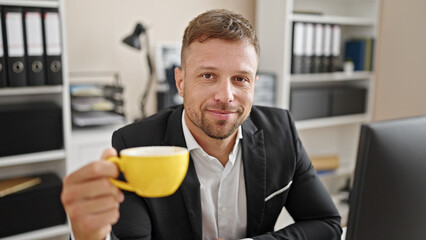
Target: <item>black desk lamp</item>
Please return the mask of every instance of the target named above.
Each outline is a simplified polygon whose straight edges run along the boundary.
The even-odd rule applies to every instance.
[[[149,40],[146,29],[141,23],[137,23],[137,24],[132,34],[128,36],[123,39],[123,42],[129,46],[138,50],[142,50],[140,36],[141,34],[145,34],[146,56],[149,69],[149,78],[144,92],[142,98],[141,104],[141,108],[142,118],[146,117],[145,109],[145,105],[146,99],[149,93],[153,80],[153,69],[151,60],[149,52]]]

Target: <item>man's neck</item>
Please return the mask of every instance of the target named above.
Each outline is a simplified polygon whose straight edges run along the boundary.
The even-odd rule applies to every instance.
[[[224,167],[228,161],[229,156],[233,149],[237,135],[237,130],[230,136],[224,139],[215,139],[208,136],[201,130],[195,127],[185,114],[185,121],[187,124],[189,130],[197,142],[206,153],[216,158],[220,161]]]

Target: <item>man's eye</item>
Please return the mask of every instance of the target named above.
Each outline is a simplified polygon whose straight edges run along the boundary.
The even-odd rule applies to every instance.
[[[213,74],[207,73],[206,74],[202,74],[202,77],[208,79],[212,79],[213,78]]]
[[[248,82],[248,79],[244,77],[236,77],[235,80],[239,82]]]

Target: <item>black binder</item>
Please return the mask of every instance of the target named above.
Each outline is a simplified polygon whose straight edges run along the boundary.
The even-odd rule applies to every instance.
[[[331,50],[330,69],[331,72],[335,72],[340,70],[342,69],[341,64],[340,52],[341,38],[341,27],[338,25],[333,25],[332,28],[332,37]]]
[[[23,86],[27,85],[26,63],[26,59],[24,41],[23,19],[22,12],[22,8],[18,7],[4,7],[3,10],[4,21],[3,34],[5,42],[6,42],[5,47],[7,59],[6,61],[7,69],[8,86],[12,87]]]
[[[312,73],[319,73],[321,68],[321,63],[323,55],[323,47],[324,49],[323,42],[324,35],[323,32],[323,24],[319,23],[318,23],[314,25],[314,55],[312,65]]]
[[[331,70],[331,62],[330,64],[331,56],[331,52],[332,30],[331,25],[327,24],[325,24],[324,27],[324,40],[323,56],[321,62],[320,72],[330,72]]]
[[[305,29],[304,40],[304,54],[302,66],[302,73],[312,73],[314,54],[313,49],[314,51],[314,25],[311,23],[305,23],[304,25]]]
[[[304,24],[300,22],[297,22],[293,24],[293,33],[292,52],[291,73],[294,74],[298,74],[302,73],[303,66],[304,50],[304,34],[305,29]]]
[[[51,8],[43,9],[43,21],[44,43],[46,59],[47,83],[49,85],[58,85],[62,84],[62,41],[61,36],[60,17],[58,9]]]
[[[41,9],[35,8],[24,8],[24,25],[27,61],[28,85],[35,86],[40,85],[44,85],[46,81],[45,80],[44,53],[43,39],[42,20],[42,14]]]
[[[4,50],[6,46],[4,43],[3,26],[4,19],[3,16],[3,12],[1,6],[0,7],[0,88],[8,86],[7,85],[6,69],[6,65],[5,58],[6,60],[5,54],[5,50]]]

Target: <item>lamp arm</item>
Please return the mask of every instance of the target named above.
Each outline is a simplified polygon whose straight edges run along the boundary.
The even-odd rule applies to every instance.
[[[146,47],[147,45],[146,56],[147,62],[149,69],[149,78],[145,88],[145,90],[142,97],[141,106],[142,119],[146,117],[145,108],[145,103],[149,93],[153,80],[154,73],[151,59],[149,51],[149,40],[147,35],[146,37]]]

